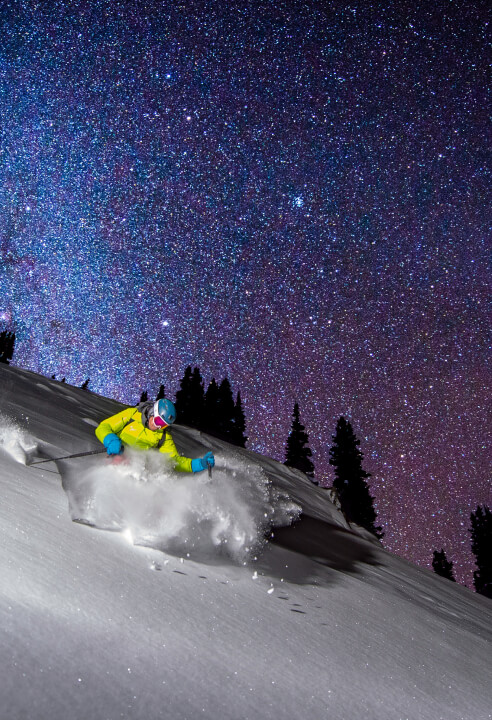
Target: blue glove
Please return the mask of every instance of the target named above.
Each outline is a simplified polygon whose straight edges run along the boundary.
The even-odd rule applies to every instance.
[[[119,437],[115,433],[110,433],[104,438],[103,443],[106,449],[109,456],[118,455],[123,452],[123,445]]]
[[[205,470],[209,467],[213,467],[215,464],[215,459],[213,453],[208,451],[203,458],[193,459],[192,462],[191,468],[193,472],[199,472]]]

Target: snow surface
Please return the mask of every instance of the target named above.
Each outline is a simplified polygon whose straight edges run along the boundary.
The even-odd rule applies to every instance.
[[[324,490],[314,487],[305,476],[270,459],[233,447],[185,427],[172,429],[179,451],[193,457],[212,447],[218,460],[213,476],[176,474],[154,453],[126,453],[126,463],[114,466],[102,455],[37,465],[32,461],[100,448],[93,431],[100,420],[121,408],[118,403],[20,369],[0,365],[0,662],[0,716],[9,720],[115,720],[119,718],[189,720],[198,718],[231,719],[429,720],[492,719],[491,646],[492,602],[384,551],[380,544],[360,529],[349,527]]]

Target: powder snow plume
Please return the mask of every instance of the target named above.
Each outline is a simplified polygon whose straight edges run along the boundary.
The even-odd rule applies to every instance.
[[[12,420],[4,416],[0,416],[0,449],[2,449],[11,457],[16,461],[26,465],[37,450],[37,442],[29,433],[22,429]]]
[[[216,466],[210,479],[205,471],[198,474],[173,472],[162,454],[140,452],[126,448],[123,463],[113,464],[105,458],[91,459],[89,468],[76,471],[68,465],[62,468],[63,484],[69,498],[72,517],[103,529],[121,530],[136,544],[148,545],[170,553],[196,558],[212,558],[225,554],[238,563],[245,562],[261,549],[269,528],[289,525],[300,513],[300,507],[289,499],[287,495],[273,488],[261,467],[232,453],[226,455],[216,454]]]

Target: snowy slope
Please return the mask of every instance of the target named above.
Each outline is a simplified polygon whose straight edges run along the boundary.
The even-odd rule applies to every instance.
[[[117,403],[19,369],[0,366],[0,603],[1,717],[10,720],[158,719],[329,718],[333,720],[454,719],[481,720],[492,717],[491,648],[492,602],[385,552],[378,543],[348,527],[323,490],[315,488],[302,475],[268,459],[232,447],[184,427],[172,432],[181,451],[193,457],[212,446],[218,461],[211,482],[206,475],[176,475],[150,455],[129,455],[129,464],[113,467],[102,455],[28,467],[22,462],[39,454],[52,457],[98,448],[93,425],[121,407]],[[72,515],[114,531],[109,532],[72,521]],[[275,536],[261,547],[269,526]]]

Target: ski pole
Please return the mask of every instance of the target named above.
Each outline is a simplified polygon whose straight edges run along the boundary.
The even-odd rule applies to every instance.
[[[106,449],[97,449],[99,450],[94,450],[65,456],[37,461],[32,462],[28,465],[33,465],[45,463],[50,462],[55,462],[59,460],[76,458],[81,457],[99,454],[106,453]]]

